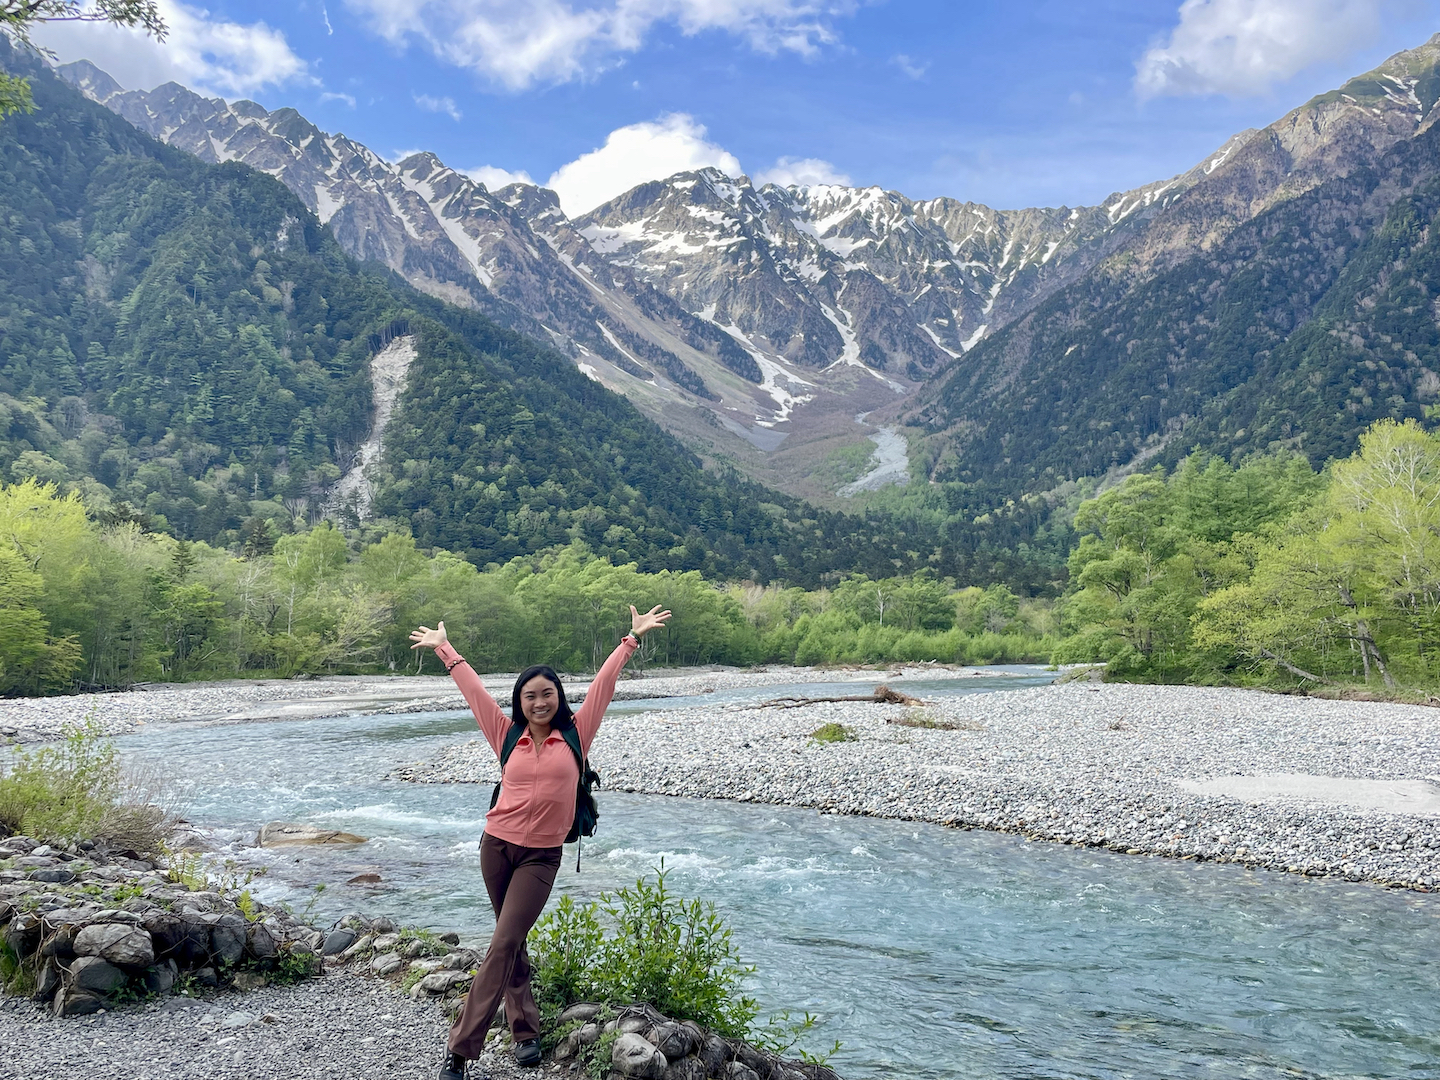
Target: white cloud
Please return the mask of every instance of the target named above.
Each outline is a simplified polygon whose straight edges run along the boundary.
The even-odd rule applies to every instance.
[[[348,5],[366,20],[374,32],[399,45],[418,39],[443,61],[477,72],[515,91],[539,82],[558,83],[584,77],[615,65],[624,55],[639,50],[656,24],[672,24],[687,36],[715,30],[738,36],[758,51],[770,54],[786,51],[808,56],[838,39],[832,22],[856,10],[861,0],[347,0]]]
[[[743,172],[736,157],[706,139],[706,128],[686,113],[664,115],[658,121],[638,123],[617,129],[608,136],[605,145],[559,168],[549,179],[546,186],[556,191],[564,212],[571,218],[586,212],[640,184],[684,172],[712,166],[733,177]]]
[[[428,94],[413,95],[414,104],[427,111],[444,113],[457,122],[462,119],[462,114],[453,99],[449,96],[435,97]]]
[[[781,187],[825,185],[830,184],[848,186],[852,184],[851,178],[840,171],[830,162],[815,158],[797,159],[782,157],[772,166],[756,175],[755,182],[760,185],[773,183]]]
[[[1138,62],[1134,86],[1141,96],[1224,94],[1235,97],[1260,95],[1314,63],[1341,60],[1373,41],[1387,0],[1184,0],[1178,11],[1179,21],[1166,41],[1150,48]]]
[[[213,17],[209,11],[170,0],[157,0],[157,7],[169,31],[161,43],[136,30],[99,23],[51,23],[40,26],[32,35],[37,42],[53,50],[62,61],[89,59],[126,87],[147,90],[167,81],[177,81],[201,92],[237,97],[268,87],[299,81],[314,83],[308,64],[292,51],[283,33],[262,22],[236,23]]]
[[[320,103],[327,103],[333,101],[337,101],[345,103],[349,108],[354,109],[357,104],[356,98],[351,94],[340,92],[325,92],[319,95]]]
[[[898,54],[892,58],[892,62],[908,77],[917,81],[923,78],[927,72],[930,65],[929,61],[921,62],[905,54]]]
[[[470,169],[461,171],[475,181],[484,184],[487,189],[494,191],[514,183],[534,184],[534,181],[526,171],[511,171],[488,165],[483,165]]]

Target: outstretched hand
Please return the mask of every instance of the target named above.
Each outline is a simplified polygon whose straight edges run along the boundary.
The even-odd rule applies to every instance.
[[[448,639],[444,622],[440,621],[436,629],[432,629],[422,625],[417,630],[410,632],[409,639],[413,642],[411,650],[424,647],[434,649],[446,643]]]
[[[632,619],[632,633],[637,639],[642,637],[648,631],[664,625],[665,621],[672,617],[672,613],[668,610],[662,610],[658,604],[648,612],[644,614],[639,613],[633,604],[630,608]]]

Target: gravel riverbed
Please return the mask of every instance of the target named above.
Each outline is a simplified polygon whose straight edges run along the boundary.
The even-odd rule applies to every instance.
[[[1126,853],[1217,860],[1314,876],[1331,875],[1423,890],[1440,886],[1440,710],[1410,705],[1320,700],[1236,689],[1072,683],[944,700],[923,710],[865,703],[827,703],[787,709],[742,707],[684,709],[608,718],[591,756],[607,788],[679,796],[733,799],[1024,834],[1033,839],[1101,846]],[[444,749],[436,760],[397,770],[396,778],[418,782],[493,782],[498,776],[493,754],[478,736]],[[819,743],[809,733],[832,721],[851,729],[854,741]],[[903,726],[904,720],[946,727]]]
[[[0,1077],[28,1080],[66,1080],[78,1076],[132,1080],[192,1080],[197,1077],[242,1080],[287,1080],[300,1076],[338,1076],[366,1080],[433,1076],[439,1066],[448,1022],[440,1004],[403,996],[387,983],[338,970],[296,985],[266,987],[241,994],[221,992],[207,999],[170,997],[86,1017],[59,1018],[25,998],[0,999]],[[505,1052],[493,1052],[480,1059],[477,1074],[501,1080],[562,1075],[559,1067],[525,1070],[516,1067]]]
[[[449,676],[334,676],[311,679],[239,680],[203,683],[149,685],[126,692],[85,694],[61,697],[0,699],[0,737],[22,743],[56,739],[68,725],[89,717],[109,736],[131,734],[147,724],[183,721],[229,723],[263,720],[296,720],[352,714],[389,714],[462,709],[467,706]],[[776,666],[747,670],[717,668],[651,669],[641,678],[624,678],[617,689],[615,700],[679,696],[739,686],[830,681],[853,676],[854,672]],[[581,702],[588,684],[588,676],[564,676],[571,703]],[[503,673],[484,676],[491,686],[509,686],[517,673]],[[929,673],[934,668],[896,668],[887,675]]]

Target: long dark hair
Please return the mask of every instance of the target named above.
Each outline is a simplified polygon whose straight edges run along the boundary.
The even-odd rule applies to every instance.
[[[548,665],[534,665],[521,672],[516,681],[512,693],[512,708],[511,719],[513,723],[523,724],[527,722],[523,713],[521,701],[522,687],[536,677],[543,677],[555,686],[559,700],[559,707],[555,716],[550,723],[553,728],[561,728],[574,725],[574,714],[568,702],[563,686],[557,673]]]

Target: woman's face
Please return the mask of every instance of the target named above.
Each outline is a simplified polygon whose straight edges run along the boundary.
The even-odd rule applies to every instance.
[[[521,707],[527,721],[539,725],[547,725],[551,723],[559,707],[559,697],[556,685],[543,676],[535,676],[524,684],[521,690]]]

